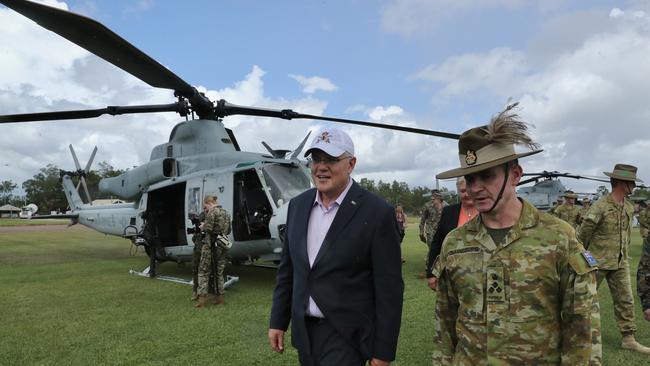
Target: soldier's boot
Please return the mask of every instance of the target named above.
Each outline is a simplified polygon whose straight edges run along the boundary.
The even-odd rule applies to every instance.
[[[217,305],[224,304],[225,304],[225,301],[223,295],[215,295],[213,302],[213,304]]]
[[[636,341],[635,336],[632,334],[628,334],[630,335],[625,335],[622,340],[621,347],[624,349],[626,349],[640,353],[650,355],[650,348],[642,345]]]
[[[196,291],[194,291],[192,292],[191,301],[197,301],[198,297],[198,295]]]
[[[199,295],[196,303],[194,306],[196,308],[202,308],[206,307],[208,303],[207,301],[208,299],[206,295]]]

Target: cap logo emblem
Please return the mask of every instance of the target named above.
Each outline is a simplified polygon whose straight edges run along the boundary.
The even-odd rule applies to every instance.
[[[316,138],[316,142],[318,143],[319,142],[330,143],[330,141],[331,135],[328,133],[330,132],[324,131],[326,132],[322,132],[321,135]]]
[[[476,163],[477,159],[476,152],[472,150],[467,150],[465,158],[465,163],[469,166],[473,165]]]

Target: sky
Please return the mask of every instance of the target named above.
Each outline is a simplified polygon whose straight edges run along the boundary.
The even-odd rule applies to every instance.
[[[511,101],[520,101],[522,119],[534,125],[533,138],[543,146],[545,152],[520,160],[525,172],[556,171],[595,176],[611,171],[617,162],[638,165],[640,178],[650,184],[650,127],[650,81],[650,1],[550,0],[292,0],[269,1],[197,0],[190,2],[166,0],[65,1],[47,0],[41,2],[94,18],[215,100],[223,99],[236,104],[294,110],[304,113],[373,121],[457,133],[485,123]],[[173,91],[154,88],[0,4],[0,113],[6,114],[174,102]],[[20,185],[49,163],[64,169],[75,168],[67,146],[73,144],[83,166],[95,145],[99,149],[94,163],[104,161],[123,170],[148,162],[152,147],[167,141],[174,125],[184,119],[170,112],[67,121],[0,124],[0,180],[12,180]],[[435,174],[458,166],[457,141],[370,128],[337,125],[352,135],[358,160],[353,177],[406,182],[411,186],[435,186]],[[293,150],[310,130],[316,131],[326,123],[301,120],[290,121],[236,116],[225,118],[224,125],[233,129],[243,150],[265,152],[261,140],[276,148]],[[595,191],[600,182],[564,180],[565,186],[581,192]],[[453,182],[441,181],[439,185],[452,188]]]

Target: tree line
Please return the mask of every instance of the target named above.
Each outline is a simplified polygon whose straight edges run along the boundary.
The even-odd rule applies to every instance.
[[[360,186],[380,196],[390,203],[395,206],[401,206],[408,215],[419,215],[422,208],[429,199],[430,201],[431,189],[425,186],[410,187],[407,183],[394,180],[391,183],[380,180],[376,183],[373,179],[361,178],[358,182]],[[443,199],[448,203],[453,203],[457,202],[457,194],[443,187],[439,189],[443,195]]]
[[[22,187],[25,192],[25,196],[17,196],[12,193],[17,188],[17,184],[10,180],[0,181],[0,205],[9,204],[17,207],[21,207],[27,203],[35,203],[39,208],[39,212],[44,214],[53,211],[65,212],[68,208],[68,204],[61,185],[60,176],[60,170],[57,165],[49,164],[43,168],[36,175],[22,183]],[[99,182],[102,178],[113,177],[122,174],[125,170],[117,169],[106,162],[100,162],[97,170],[91,170],[85,177],[89,192],[92,199],[101,199],[112,198],[110,195],[99,192]],[[83,202],[87,203],[88,199],[83,192],[79,192]],[[73,177],[73,181],[75,185],[79,184],[79,177]],[[79,191],[84,191],[81,187]]]

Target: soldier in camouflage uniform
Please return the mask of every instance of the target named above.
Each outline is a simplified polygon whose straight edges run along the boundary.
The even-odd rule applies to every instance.
[[[560,205],[551,212],[548,212],[555,216],[565,221],[571,225],[576,230],[580,222],[580,208],[575,205],[575,200],[578,196],[572,191],[568,190],[563,195],[564,199],[564,203]]]
[[[595,203],[591,207],[584,218],[577,233],[580,241],[592,252],[599,263],[599,269],[597,275],[597,281],[598,287],[603,280],[607,279],[614,304],[614,312],[618,327],[623,337],[621,344],[622,348],[650,355],[650,348],[641,345],[635,339],[636,325],[634,317],[634,300],[631,287],[629,264],[629,247],[634,206],[627,198],[633,191],[636,181],[641,181],[636,178],[637,167],[624,164],[616,164],[613,172],[603,172],[611,179],[612,192],[603,196]]]
[[[648,321],[650,321],[650,240],[649,236],[650,232],[650,209],[648,205],[650,201],[646,201],[646,205],[640,209],[638,220],[639,220],[640,232],[643,242],[643,249],[637,273],[637,291],[639,295],[644,313],[644,318]]]
[[[554,215],[556,209],[557,210],[563,203],[563,201],[562,197],[558,197],[558,199],[554,202],[552,206],[548,211],[548,213]]]
[[[426,203],[421,212],[421,217],[419,227],[419,234],[420,240],[430,246],[434,234],[437,229],[440,219],[443,206],[441,192],[437,189],[433,189],[431,192],[431,201]]]
[[[584,197],[582,200],[582,206],[580,210],[580,223],[582,223],[582,221],[590,207],[590,200],[588,197]]]
[[[227,249],[217,245],[217,235],[229,235],[231,228],[230,217],[225,209],[218,205],[216,197],[212,196],[206,196],[204,200],[204,206],[207,211],[205,221],[202,227],[204,235],[201,251],[201,257],[199,267],[197,295],[199,295],[196,307],[204,307],[208,301],[218,304],[224,304],[224,272],[226,261]],[[215,246],[214,250],[216,255],[214,259],[215,265],[215,270],[214,277],[217,283],[216,296],[209,298],[210,274],[212,267],[212,253],[211,246]]]
[[[436,267],[440,275],[436,308],[433,365],[601,365],[600,327],[595,274],[598,264],[576,239],[574,229],[565,222],[538,210],[530,203],[517,198],[515,189],[523,174],[518,158],[541,152],[527,134],[527,125],[519,120],[514,110],[516,104],[508,107],[485,126],[468,130],[461,135],[459,142],[460,168],[438,174],[437,178],[442,179],[465,176],[468,191],[479,213],[477,217],[449,233],[444,241]],[[517,154],[513,144],[526,144],[535,151]]]

